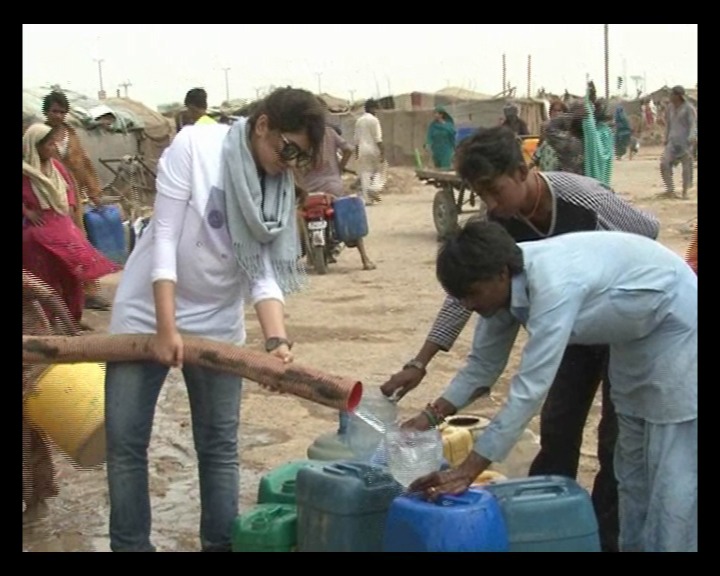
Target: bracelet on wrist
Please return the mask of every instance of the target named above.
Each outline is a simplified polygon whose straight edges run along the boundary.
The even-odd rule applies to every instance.
[[[428,403],[425,410],[429,412],[433,417],[436,422],[437,426],[445,420],[445,415],[439,410],[437,406],[432,403]]]
[[[430,411],[426,409],[422,411],[422,413],[428,420],[432,428],[433,427],[437,427],[439,424],[434,414]]]

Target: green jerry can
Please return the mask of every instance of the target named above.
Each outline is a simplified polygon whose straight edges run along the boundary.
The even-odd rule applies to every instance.
[[[328,462],[307,459],[305,460],[297,460],[282,464],[261,477],[258,489],[257,504],[263,504],[268,503],[289,504],[296,505],[295,491],[296,479],[299,470],[307,467],[316,468],[320,468]]]
[[[296,505],[271,503],[269,504],[258,504],[243,514],[237,517],[233,524],[232,535],[232,552],[292,552],[296,550],[297,536],[297,512]]]

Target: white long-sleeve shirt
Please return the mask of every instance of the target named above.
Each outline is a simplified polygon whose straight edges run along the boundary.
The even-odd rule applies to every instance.
[[[493,461],[502,461],[540,408],[553,381],[568,344],[608,344],[610,348],[609,376],[612,383],[611,396],[617,413],[660,424],[685,422],[697,417],[697,277],[683,259],[661,244],[640,235],[609,231],[569,233],[539,242],[520,243],[525,262],[524,271],[512,278],[510,307],[478,322],[467,364],[453,379],[441,397],[460,409],[467,405],[476,389],[493,386],[505,368],[520,326],[525,326],[528,337],[517,374],[512,378],[506,404],[475,442],[475,452]]]
[[[152,220],[140,239],[127,262],[113,305],[109,332],[114,333],[156,333],[156,319],[152,283],[158,280],[170,280],[176,283],[176,324],[180,332],[240,344],[245,342],[244,303],[247,296],[253,304],[266,299],[283,300],[283,295],[273,275],[267,248],[263,247],[266,276],[253,283],[241,270],[235,257],[227,224],[221,165],[222,145],[230,126],[219,124],[186,126],[164,152],[159,163],[156,184],[157,193]]]

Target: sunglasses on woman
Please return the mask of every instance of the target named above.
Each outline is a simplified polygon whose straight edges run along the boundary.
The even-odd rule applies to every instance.
[[[280,135],[283,142],[283,145],[279,152],[280,159],[284,162],[287,163],[294,161],[297,167],[304,167],[309,165],[311,161],[311,156],[306,152],[297,144],[286,138],[286,136],[281,133]]]

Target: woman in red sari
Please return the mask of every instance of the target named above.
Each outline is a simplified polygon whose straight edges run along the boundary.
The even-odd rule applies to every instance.
[[[45,124],[34,124],[29,127],[23,136],[23,176],[22,187],[23,231],[23,268],[34,274],[54,288],[66,304],[74,320],[80,322],[84,305],[83,283],[95,280],[110,273],[117,271],[119,267],[94,248],[87,240],[71,216],[78,203],[72,180],[63,165],[52,157],[56,154],[55,139],[53,129]]]

